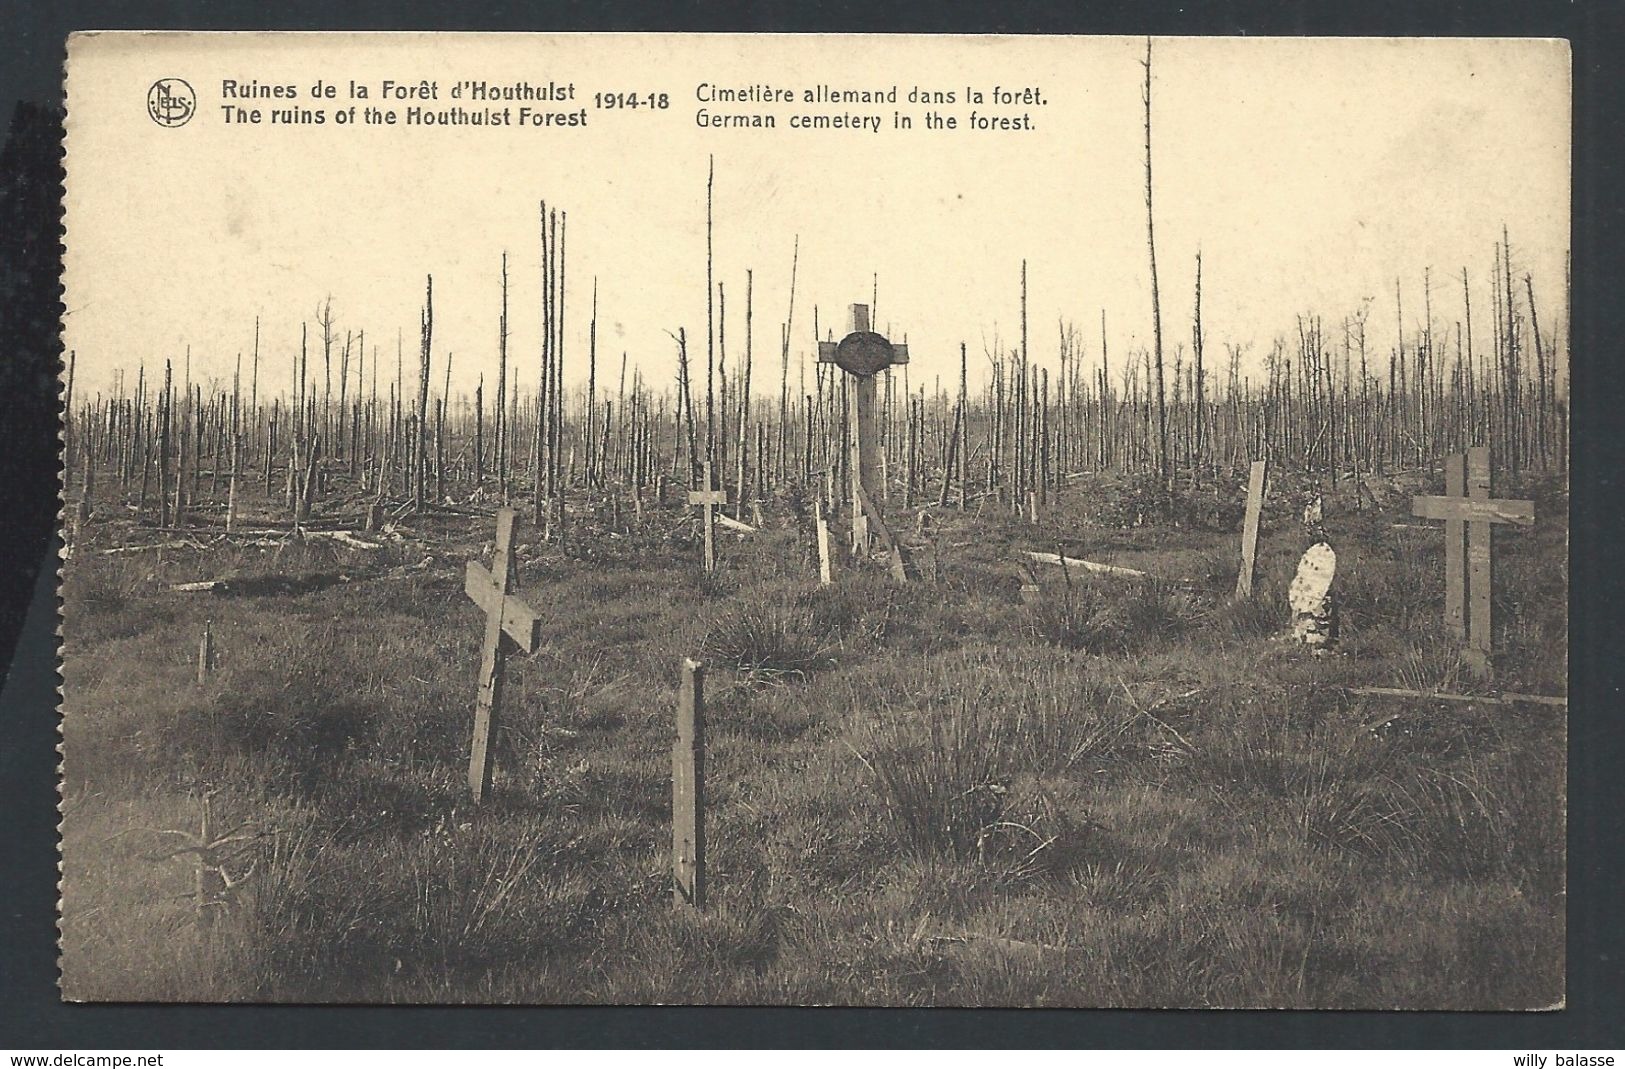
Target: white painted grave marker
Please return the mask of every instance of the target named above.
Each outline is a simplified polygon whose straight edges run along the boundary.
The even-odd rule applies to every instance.
[[[1318,542],[1305,551],[1289,590],[1289,604],[1292,614],[1292,637],[1317,651],[1325,649],[1335,640],[1337,624],[1332,588],[1336,572],[1336,554],[1328,543]]]

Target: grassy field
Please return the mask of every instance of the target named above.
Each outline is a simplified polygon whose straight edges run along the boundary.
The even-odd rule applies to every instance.
[[[440,517],[374,554],[322,542],[109,554],[129,528],[105,522],[66,565],[63,969],[68,998],[135,1000],[1495,1008],[1548,1007],[1563,1000],[1565,736],[1562,708],[1354,697],[1348,685],[1466,688],[1453,650],[1440,640],[1442,534],[1393,511],[1329,510],[1325,528],[1338,553],[1343,638],[1338,654],[1315,658],[1285,642],[1285,588],[1307,539],[1285,493],[1266,516],[1255,601],[1235,604],[1236,489],[1146,511],[1132,487],[1079,479],[1034,527],[996,510],[892,510],[920,576],[899,586],[878,567],[846,568],[823,590],[801,501],[775,501],[763,532],[723,536],[719,574],[702,577],[694,525],[674,509],[613,536],[582,514],[563,549],[520,527],[520,584],[545,617],[543,649],[511,660],[494,798],[475,811],[463,785],[482,617],[463,592],[462,562],[489,552],[490,518]],[[1548,695],[1566,692],[1566,493],[1541,485],[1499,489],[1537,497],[1538,526],[1495,532],[1500,686]],[[670,755],[678,663],[687,655],[708,663],[710,910],[699,916],[671,908]],[[1182,584],[1044,572],[1042,603],[1021,603],[1017,551],[1060,547],[1070,555],[1142,568]],[[226,868],[235,883],[198,915],[191,844],[207,794],[217,835],[247,824]],[[167,592],[167,583],[231,577],[226,594]],[[195,664],[207,621],[218,669],[200,685]]]

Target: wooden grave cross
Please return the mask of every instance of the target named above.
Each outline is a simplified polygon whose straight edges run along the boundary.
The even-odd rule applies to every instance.
[[[516,594],[517,568],[513,536],[516,514],[513,508],[498,509],[493,571],[474,560],[466,563],[465,593],[487,614],[467,782],[477,803],[490,789],[494,760],[493,741],[498,727],[507,647],[509,642],[528,654],[540,645],[541,618],[533,608]]]
[[[819,362],[835,364],[855,379],[851,411],[852,531],[853,549],[860,553],[868,552],[871,539],[877,537],[891,554],[893,574],[903,578],[901,551],[885,523],[877,503],[882,489],[881,462],[876,424],[876,373],[893,366],[910,362],[907,343],[894,343],[871,329],[868,304],[850,305],[850,331],[840,342],[820,341]]]
[[[1492,587],[1491,523],[1508,523],[1531,527],[1536,520],[1532,500],[1500,500],[1492,498],[1490,453],[1488,447],[1478,447],[1445,458],[1445,495],[1413,497],[1412,515],[1445,522],[1446,624],[1454,637],[1464,642],[1464,662],[1477,679],[1489,679],[1492,672]]]
[[[689,491],[688,502],[691,506],[701,506],[703,514],[704,556],[704,569],[706,573],[713,573],[716,567],[715,548],[715,508],[728,504],[726,489],[716,489],[713,479],[711,461],[705,461],[703,468],[703,489]]]

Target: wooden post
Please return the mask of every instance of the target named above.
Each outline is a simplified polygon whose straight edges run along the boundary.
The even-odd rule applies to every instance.
[[[1254,460],[1250,467],[1248,497],[1242,542],[1241,565],[1234,596],[1239,600],[1247,600],[1251,598],[1255,567],[1256,551],[1261,511],[1266,482],[1267,460]]]
[[[493,739],[499,722],[507,638],[526,652],[532,652],[540,642],[540,616],[522,599],[514,594],[517,569],[513,539],[516,511],[506,507],[499,510],[492,571],[475,561],[467,562],[465,591],[487,614],[467,781],[476,803],[481,801],[490,788],[494,761]]]
[[[713,573],[716,566],[714,524],[714,509],[727,503],[726,491],[714,489],[711,461],[707,460],[703,465],[704,489],[688,493],[688,504],[701,506],[703,514],[702,520],[704,544],[704,569],[707,574]]]
[[[212,621],[206,621],[200,643],[197,670],[197,680],[200,685],[205,684],[212,669],[214,660],[212,633]]]
[[[675,742],[673,746],[673,821],[672,830],[673,898],[675,906],[703,910],[705,906],[704,741],[704,666],[691,658],[682,662]]]
[[[197,844],[200,848],[194,855],[194,905],[199,926],[211,923],[218,917],[218,913],[213,911],[222,904],[222,898],[226,889],[223,877],[223,870],[210,865],[209,848],[215,841],[212,813],[212,795],[206,791],[201,796],[200,824]]]
[[[830,539],[828,525],[824,516],[821,499],[815,499],[815,518],[820,566],[820,586],[831,586],[833,581]]]

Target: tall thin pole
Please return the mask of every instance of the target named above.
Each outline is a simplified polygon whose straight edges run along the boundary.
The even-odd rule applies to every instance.
[[[1155,369],[1155,379],[1158,432],[1158,460],[1160,476],[1165,485],[1170,477],[1164,379],[1163,342],[1154,236],[1153,189],[1151,139],[1151,40],[1148,36],[1146,46],[1144,93],[1145,171],[1148,246],[1150,263]]]
[[[713,456],[714,423],[713,425],[715,343],[713,273],[713,211],[714,155],[708,158],[708,175],[706,189],[706,238],[707,344],[705,421],[706,427],[705,460],[710,461]]]

